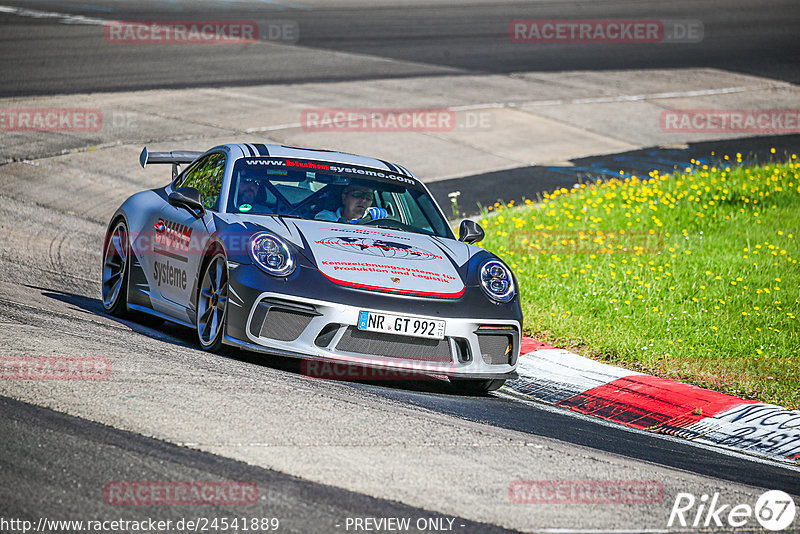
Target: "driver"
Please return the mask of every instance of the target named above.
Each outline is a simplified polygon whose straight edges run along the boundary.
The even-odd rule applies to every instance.
[[[320,220],[343,222],[353,222],[363,217],[368,210],[380,210],[380,208],[371,208],[374,197],[374,192],[371,188],[351,184],[346,187],[341,196],[341,206],[335,212],[328,210],[322,210],[314,218]],[[385,210],[381,210],[383,215],[379,213],[371,214],[374,219],[386,216]]]
[[[251,171],[242,170],[239,175],[239,181],[237,195],[236,208],[244,212],[252,210],[257,206],[256,212],[266,207],[260,204],[256,204],[258,196],[259,190],[263,187],[260,176]]]

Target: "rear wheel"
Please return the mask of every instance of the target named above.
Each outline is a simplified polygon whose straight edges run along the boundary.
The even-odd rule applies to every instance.
[[[487,380],[451,380],[451,383],[458,393],[465,395],[483,395],[489,392],[494,391],[502,387],[505,382],[505,379],[489,379]]]
[[[130,247],[129,246],[129,234],[125,221],[120,219],[117,223],[108,239],[104,250],[101,292],[104,308],[109,314],[120,317],[127,313],[127,294],[128,288]]]
[[[204,350],[216,352],[222,347],[226,310],[228,298],[228,276],[227,261],[224,253],[218,252],[213,255],[204,268],[200,281],[198,292],[196,323],[196,330],[199,343]]]

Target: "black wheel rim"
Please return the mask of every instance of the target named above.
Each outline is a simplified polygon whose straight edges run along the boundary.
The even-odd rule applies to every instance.
[[[106,309],[110,309],[117,303],[120,293],[123,289],[124,276],[128,258],[128,234],[127,229],[124,223],[120,222],[115,228],[109,240],[104,253],[102,284],[102,296],[104,305]]]
[[[223,256],[217,256],[209,263],[202,280],[198,299],[197,328],[198,336],[202,345],[206,347],[214,343],[223,327],[223,321],[228,295],[228,279],[227,266]]]

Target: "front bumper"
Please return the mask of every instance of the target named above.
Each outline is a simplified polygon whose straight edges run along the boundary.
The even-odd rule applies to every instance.
[[[257,294],[249,307],[244,306],[230,314],[225,343],[255,351],[313,360],[320,360],[458,379],[508,379],[516,377],[516,367],[520,349],[520,321],[509,319],[486,319],[427,315],[410,311],[343,304],[306,297],[288,296],[283,293],[265,291]],[[359,313],[365,311],[426,317],[445,321],[444,340],[436,340],[362,331],[357,329]]]

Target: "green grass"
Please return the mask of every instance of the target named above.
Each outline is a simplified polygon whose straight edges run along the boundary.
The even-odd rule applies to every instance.
[[[789,162],[752,167],[731,166],[723,159],[718,167],[697,166],[672,176],[661,176],[655,171],[645,178],[616,179],[556,192],[522,206],[496,204],[480,217],[487,236],[481,245],[502,257],[515,271],[519,281],[526,332],[539,339],[609,363],[795,409],[800,408],[800,288],[800,165],[793,154]]]

